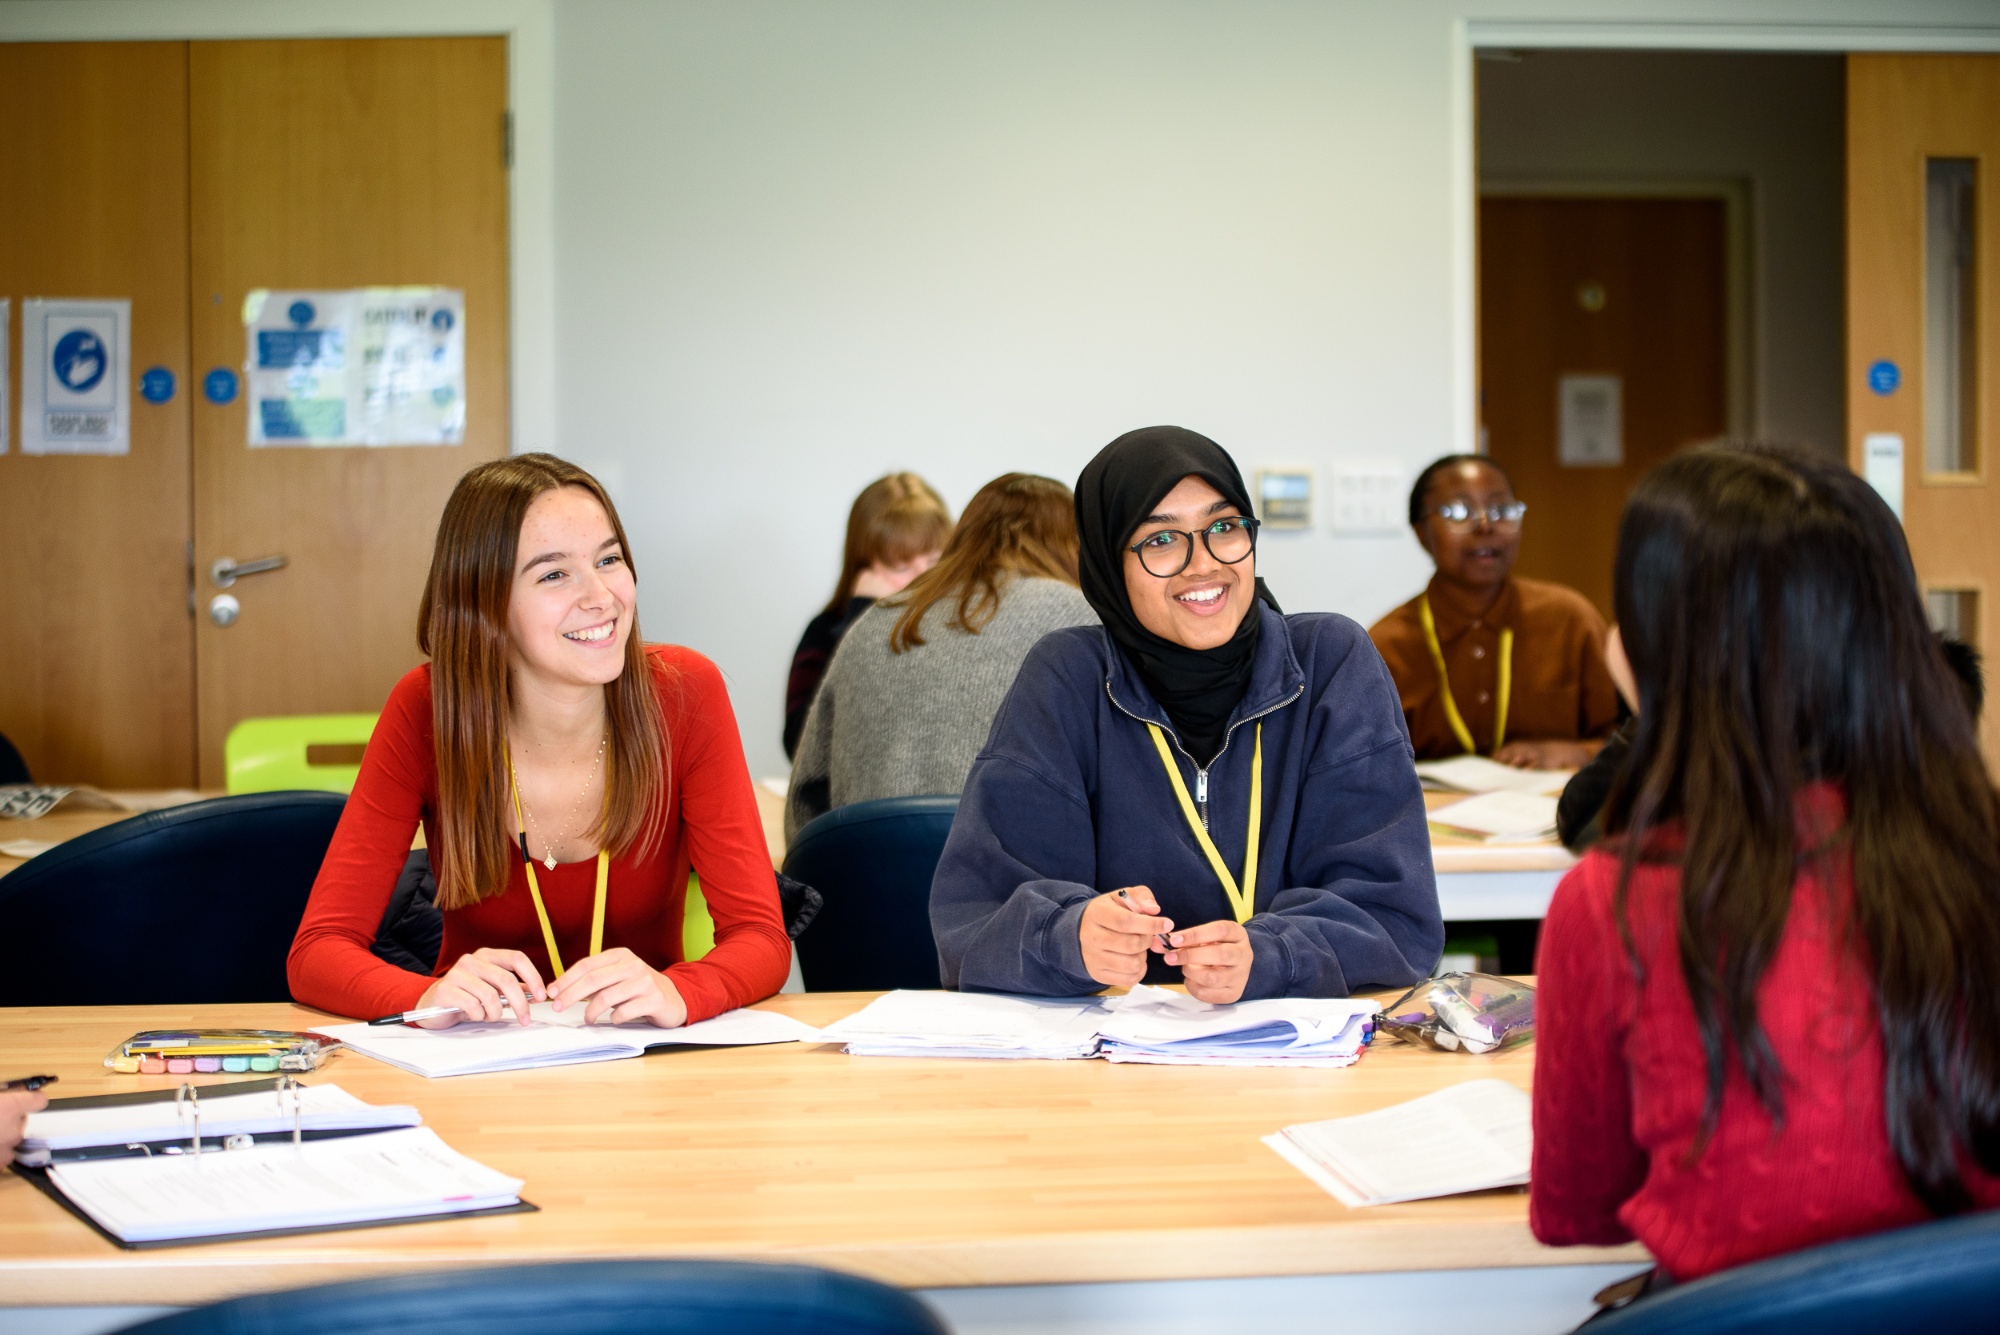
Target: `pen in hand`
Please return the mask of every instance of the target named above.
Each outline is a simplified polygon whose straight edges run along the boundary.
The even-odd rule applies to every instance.
[[[1172,949],[1171,944],[1165,934],[1155,934],[1154,938],[1163,951]],[[1116,892],[1116,897],[1127,903],[1133,902],[1125,889],[1121,889]]]
[[[384,1016],[366,1021],[371,1026],[383,1026],[412,1023],[453,1014],[465,1014],[464,1008],[456,1006],[432,1006]],[[502,1008],[511,1011],[511,1000],[502,997],[500,1004]]]

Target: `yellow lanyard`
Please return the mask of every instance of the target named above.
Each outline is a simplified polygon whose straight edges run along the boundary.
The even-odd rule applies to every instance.
[[[520,828],[519,842],[531,896],[544,938],[554,976],[559,979],[565,971],[550,920],[540,893],[533,859],[529,856],[526,844],[526,824],[510,753],[509,758],[510,789]],[[601,954],[607,901],[609,858],[608,849],[601,848],[597,858],[595,895],[590,942],[590,955]]]
[[[1427,594],[1420,597],[1419,612],[1429,651],[1438,675],[1443,705],[1448,723],[1460,743],[1468,754],[1477,754],[1475,742],[1455,703],[1444,657]],[[1504,743],[1511,689],[1511,654],[1514,633],[1511,628],[1502,628],[1500,632],[1500,653],[1493,750],[1497,752]]]
[[[1174,789],[1185,818],[1224,889],[1237,923],[1246,922],[1253,914],[1259,852],[1261,821],[1261,722],[1256,725],[1249,807],[1249,820],[1243,881],[1240,886],[1225,864],[1202,822],[1159,726],[1149,723],[1148,728]]]

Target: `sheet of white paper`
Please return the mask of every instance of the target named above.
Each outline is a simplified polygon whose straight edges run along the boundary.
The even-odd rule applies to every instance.
[[[1481,756],[1465,755],[1436,761],[1419,762],[1415,767],[1420,779],[1443,790],[1475,794],[1497,791],[1513,791],[1558,797],[1575,770],[1525,770],[1502,764]]]
[[[45,1109],[27,1117],[22,1146],[58,1149],[154,1140],[185,1140],[193,1134],[191,1109],[170,1100],[98,1107]],[[330,1083],[303,1087],[299,1107],[302,1128],[326,1130],[419,1125],[423,1119],[414,1107],[370,1105]],[[291,1129],[294,1109],[289,1096],[281,1099],[274,1089],[241,1094],[203,1097],[199,1104],[202,1140],[240,1132],[253,1134]]]
[[[1034,1059],[1066,1059],[1089,1055],[1095,1049],[1097,1026],[1107,1012],[1097,999],[1047,999],[988,994],[906,990],[891,992],[821,1031],[821,1041],[844,1043],[851,1054],[1016,1057]]]
[[[1566,467],[1615,467],[1623,463],[1622,420],[1622,379],[1615,375],[1564,375],[1559,377],[1559,463]]]
[[[11,298],[0,297],[0,456],[8,452],[13,415],[11,410],[10,393],[11,378],[6,371],[12,364],[10,353],[11,321]]]
[[[1510,839],[1532,839],[1549,835],[1556,826],[1557,801],[1555,797],[1518,792],[1501,791],[1486,793],[1428,812],[1429,821],[1455,829]]]
[[[1282,1133],[1293,1145],[1357,1190],[1369,1203],[1386,1204],[1523,1183],[1528,1178],[1532,1139],[1530,1096],[1504,1080],[1486,1079],[1465,1082],[1400,1105],[1356,1116],[1288,1127]]]
[[[253,446],[384,445],[460,444],[465,430],[464,297],[461,291],[435,287],[378,287],[329,291],[251,291],[244,302],[248,443]]]
[[[59,841],[50,841],[26,839],[0,841],[0,854],[19,859],[31,859],[51,850],[59,845]]]
[[[1289,1025],[1297,1031],[1296,1046],[1334,1041],[1358,1019],[1370,1018],[1380,1011],[1376,1002],[1346,998],[1274,998],[1223,1005],[1208,1004],[1178,991],[1142,985],[1105,1004],[1110,1013],[1099,1026],[1100,1035],[1130,1043],[1158,1045],[1219,1037],[1279,1025]]]
[[[59,1165],[48,1172],[65,1195],[117,1237],[137,1241],[369,1221],[486,1208],[515,1202],[524,1184],[455,1152],[426,1127],[312,1142],[300,1147],[278,1144],[198,1156],[110,1159]]]
[[[21,352],[21,446],[23,454],[123,455],[129,453],[130,343],[131,301],[27,298],[23,301]]]

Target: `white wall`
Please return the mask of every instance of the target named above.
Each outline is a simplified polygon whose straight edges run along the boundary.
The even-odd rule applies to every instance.
[[[1533,51],[1514,62],[1479,61],[1478,150],[1481,180],[1588,182],[1734,179],[1751,183],[1755,434],[1843,453],[1843,285],[1844,61],[1837,55],[1689,52]]]
[[[754,774],[783,773],[779,736],[784,675],[798,630],[830,591],[846,507],[859,486],[892,467],[922,471],[957,505],[998,472],[1031,469],[1069,481],[1098,446],[1126,428],[1173,421],[1214,435],[1245,467],[1389,459],[1412,471],[1469,433],[1471,121],[1464,24],[1513,25],[1545,47],[1560,26],[1609,21],[1604,46],[1653,21],[1649,41],[1701,45],[1722,25],[1743,45],[1814,46],[1814,24],[1978,25],[1990,44],[1998,23],[1989,0],[1054,0],[566,0],[554,7],[558,448],[605,473],[634,533],[646,634],[691,644],[719,661],[731,684]],[[1261,565],[1285,606],[1373,618],[1418,588],[1428,567],[1407,535],[1338,536],[1268,534]],[[1773,429],[1813,423],[1767,394]]]

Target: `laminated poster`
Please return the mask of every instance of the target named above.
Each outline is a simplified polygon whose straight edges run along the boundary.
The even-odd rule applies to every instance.
[[[247,339],[248,441],[249,446],[450,445],[462,442],[465,422],[463,292],[435,287],[382,287],[334,291],[251,291],[242,310]]]
[[[30,298],[23,301],[21,364],[21,447],[24,455],[71,454],[124,455],[129,452],[130,343],[130,300],[67,300]]]

